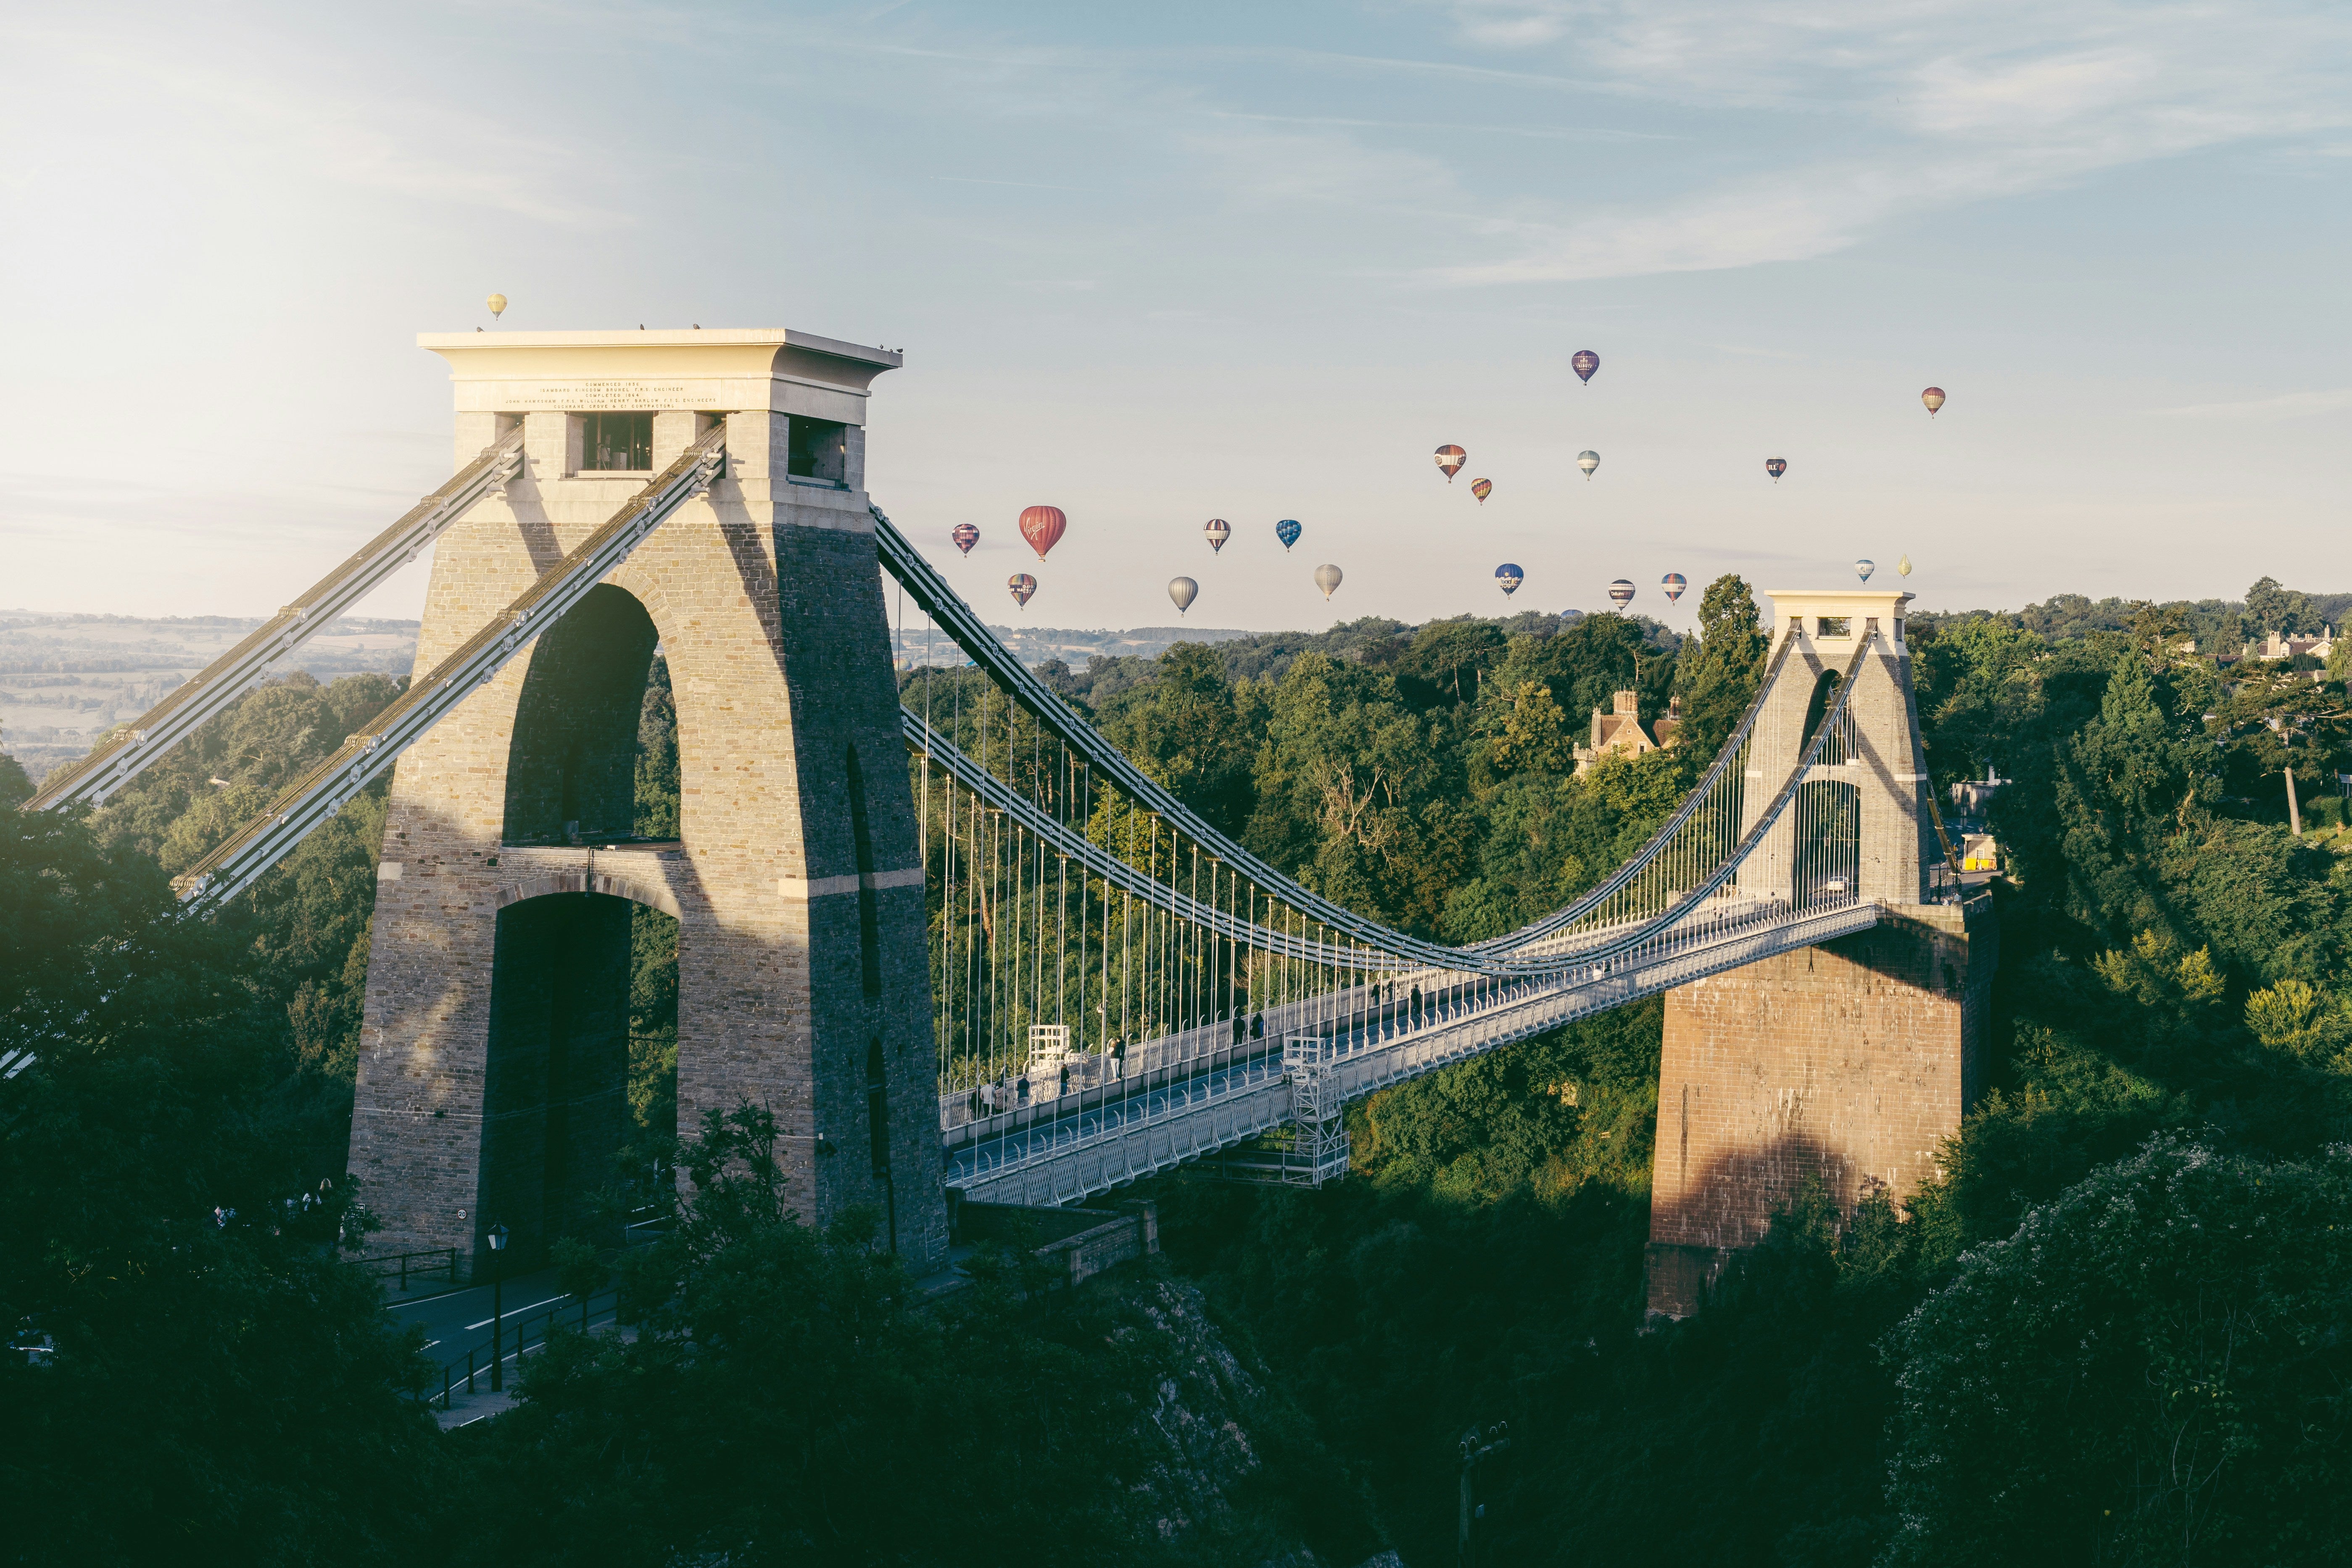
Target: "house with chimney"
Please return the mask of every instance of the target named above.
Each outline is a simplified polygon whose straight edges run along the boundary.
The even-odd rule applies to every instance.
[[[1591,743],[1573,748],[1577,774],[1589,771],[1603,755],[1617,754],[1631,758],[1673,744],[1682,723],[1678,697],[1671,700],[1669,711],[1654,721],[1654,736],[1641,724],[1638,714],[1638,693],[1631,689],[1615,692],[1611,710],[1596,708],[1591,714]]]

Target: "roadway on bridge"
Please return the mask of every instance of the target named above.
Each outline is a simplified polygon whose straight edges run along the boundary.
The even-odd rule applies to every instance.
[[[1280,1080],[1285,1071],[1282,1040],[1268,1038],[1258,1053],[1134,1093],[1107,1099],[1097,1106],[982,1138],[950,1152],[947,1184],[958,1187],[992,1173],[1228,1095]],[[1402,1002],[1384,1003],[1378,1012],[1328,1036],[1340,1057],[1386,1043],[1411,1030],[1443,1027],[1473,1010],[1459,995],[1448,991],[1423,998],[1418,1023],[1402,1022],[1412,1005]]]

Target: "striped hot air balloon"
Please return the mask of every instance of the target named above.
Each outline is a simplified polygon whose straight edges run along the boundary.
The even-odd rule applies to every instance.
[[[981,538],[981,531],[973,524],[967,522],[957,525],[951,531],[951,540],[961,553],[968,556]]]
[[[1020,531],[1042,562],[1066,531],[1067,521],[1065,513],[1057,507],[1041,504],[1028,507],[1022,512],[1019,521]]]
[[[1223,519],[1212,519],[1204,526],[1203,534],[1213,553],[1221,552],[1223,545],[1229,538],[1232,531],[1229,524]]]
[[[1524,579],[1522,569],[1516,563],[1506,563],[1496,567],[1495,573],[1497,584],[1507,597],[1515,594]]]
[[[1939,387],[1931,385],[1924,390],[1921,395],[1924,404],[1933,418],[1947,400],[1945,392]]]
[[[1580,452],[1576,464],[1589,480],[1600,464],[1600,456],[1596,451],[1589,449]]]
[[[1466,461],[1466,453],[1461,446],[1448,444],[1435,449],[1434,460],[1450,483]]]
[[[1482,503],[1493,490],[1493,482],[1487,479],[1482,478],[1475,480],[1471,488],[1472,492],[1478,502]]]
[[[1608,591],[1610,598],[1622,609],[1636,595],[1635,586],[1630,580],[1620,578],[1612,583]]]
[[[1036,591],[1037,584],[1035,577],[1027,574],[1014,574],[1008,580],[1008,588],[1016,604],[1024,608]]]
[[[1785,471],[1788,466],[1785,458],[1775,457],[1767,459],[1765,467],[1768,473],[1775,482]]]
[[[1571,359],[1571,366],[1582,383],[1588,384],[1600,366],[1600,357],[1590,349],[1577,351]]]
[[[1278,539],[1286,552],[1294,545],[1303,531],[1301,524],[1296,520],[1285,519],[1276,522],[1276,529]]]
[[[1670,605],[1677,601],[1686,589],[1687,580],[1682,574],[1671,572],[1663,576],[1661,584],[1664,595]]]

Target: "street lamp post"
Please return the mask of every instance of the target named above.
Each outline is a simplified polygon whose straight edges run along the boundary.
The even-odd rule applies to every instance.
[[[502,1297],[503,1255],[509,1237],[508,1229],[501,1225],[492,1227],[486,1235],[492,1256],[494,1306],[491,1380],[491,1391],[496,1394],[503,1391],[502,1324]]]

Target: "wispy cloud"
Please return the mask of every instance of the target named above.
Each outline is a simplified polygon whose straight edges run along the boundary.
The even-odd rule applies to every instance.
[[[1608,128],[1442,122],[1321,116],[1280,115],[1234,110],[1216,110],[1219,118],[1310,126],[1501,135],[1536,139],[1612,141],[1677,141],[1685,138],[1661,133],[1637,132]]]
[[[1836,251],[1905,214],[2070,185],[2103,171],[2230,143],[2337,137],[2352,121],[2352,14],[2254,5],[2222,13],[2200,3],[2131,7],[2099,0],[2075,5],[1903,3],[1727,4],[1721,0],[1592,4],[1573,0],[1455,0],[1445,6],[1465,46],[1535,56],[1556,50],[1601,73],[1615,89],[1684,107],[1849,119],[1866,128],[1870,150],[1793,159],[1764,176],[1573,215],[1529,202],[1494,231],[1517,244],[1502,259],[1433,268],[1433,281],[1460,285],[1579,279],[1802,259]]]
[[[627,214],[563,195],[580,189],[581,146],[518,122],[450,102],[414,100],[369,89],[348,60],[265,58],[236,50],[226,61],[145,45],[134,30],[96,42],[90,33],[37,37],[46,68],[61,77],[87,79],[85,104],[120,98],[114,119],[123,125],[161,110],[182,133],[174,141],[242,164],[299,173],[304,179],[492,210],[569,227],[604,227],[635,221]]]
[[[2352,388],[2299,392],[2251,400],[2177,406],[2157,410],[2159,415],[2175,417],[2257,422],[2281,421],[2309,417],[2352,408]]]

